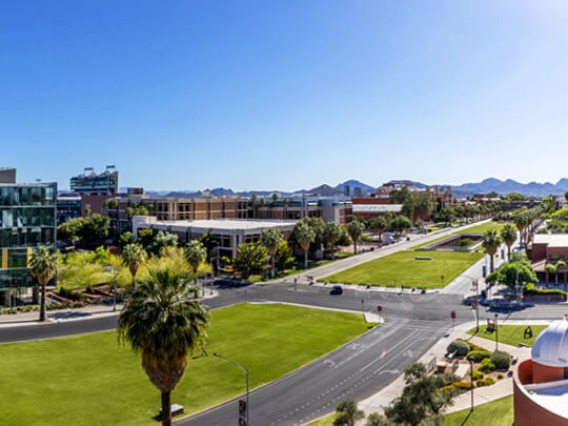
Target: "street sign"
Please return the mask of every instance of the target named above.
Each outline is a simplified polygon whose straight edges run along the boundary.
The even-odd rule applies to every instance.
[[[450,316],[453,321],[456,317],[456,313],[455,311],[451,311],[451,312]]]
[[[377,305],[377,311],[380,312],[382,311],[382,306],[381,305]]]
[[[471,305],[472,309],[477,309],[478,305],[478,300],[476,295],[473,295],[471,299]]]

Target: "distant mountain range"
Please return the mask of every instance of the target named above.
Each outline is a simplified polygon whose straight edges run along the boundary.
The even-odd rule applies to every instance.
[[[555,184],[547,182],[544,183],[532,182],[525,184],[509,179],[503,181],[493,178],[488,178],[479,183],[467,183],[457,186],[451,186],[453,196],[456,198],[471,196],[475,194],[486,194],[492,192],[502,195],[512,193],[519,193],[527,197],[545,197],[551,195],[564,195],[568,190],[568,179],[562,178]]]
[[[304,194],[308,195],[331,196],[345,195],[358,196],[368,196],[376,191],[377,186],[372,186],[353,179],[339,184],[334,187],[327,184],[323,184],[317,187],[308,190],[302,189],[292,192],[288,192],[276,190],[254,190],[234,192],[233,190],[225,188],[216,188],[199,191],[188,190],[180,191],[146,191],[149,196],[174,197],[201,197],[208,193],[213,196],[234,195],[248,197],[254,194],[258,197],[270,198],[273,193],[277,193],[282,197],[300,196]],[[525,184],[509,179],[504,181],[494,178],[489,178],[477,183],[467,183],[460,185],[437,184],[436,186],[443,187],[451,186],[453,197],[458,198],[468,197],[477,194],[487,194],[493,192],[502,195],[513,193],[519,193],[528,197],[543,197],[551,195],[564,195],[568,190],[568,178],[562,178],[556,184],[532,182]],[[418,186],[425,185],[417,182],[407,181],[408,184]]]

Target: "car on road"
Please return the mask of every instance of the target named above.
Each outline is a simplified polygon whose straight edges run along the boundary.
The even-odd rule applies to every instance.
[[[339,295],[343,294],[343,290],[342,286],[338,285],[334,285],[330,291],[330,295]]]

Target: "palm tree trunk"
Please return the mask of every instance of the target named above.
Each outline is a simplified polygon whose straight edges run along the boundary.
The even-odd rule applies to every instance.
[[[46,286],[45,284],[41,284],[41,290],[40,311],[40,316],[39,321],[45,321],[46,319],[46,302],[45,304],[46,298]]]
[[[490,271],[491,273],[494,272],[494,255],[490,255]]]
[[[133,274],[132,281],[132,291],[136,290],[136,284],[135,277]]]
[[[304,251],[305,262],[304,263],[304,269],[307,269],[308,267],[308,251],[306,248]]]
[[[170,392],[162,392],[161,394],[162,408],[161,416],[162,424],[164,426],[171,426],[172,422],[171,415]]]
[[[511,258],[511,246],[509,245],[507,245],[508,251],[508,259],[510,262]]]

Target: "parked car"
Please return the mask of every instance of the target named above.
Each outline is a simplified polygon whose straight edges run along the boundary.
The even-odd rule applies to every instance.
[[[330,291],[330,295],[340,295],[343,293],[343,289],[342,286],[338,285],[334,285]]]

